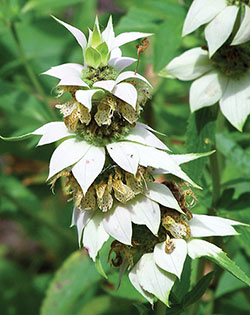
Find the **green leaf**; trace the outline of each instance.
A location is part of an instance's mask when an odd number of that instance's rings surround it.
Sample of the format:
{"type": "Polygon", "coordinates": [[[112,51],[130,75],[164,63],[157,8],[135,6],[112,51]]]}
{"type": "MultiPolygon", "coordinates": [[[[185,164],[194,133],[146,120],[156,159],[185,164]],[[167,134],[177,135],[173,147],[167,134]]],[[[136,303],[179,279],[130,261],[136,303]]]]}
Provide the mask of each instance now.
{"type": "Polygon", "coordinates": [[[218,133],[220,134],[216,134],[216,140],[217,148],[220,152],[223,155],[230,161],[233,163],[240,173],[249,177],[250,177],[250,153],[249,151],[245,151],[231,138],[230,134],[224,134],[218,133]]]}
{"type": "Polygon", "coordinates": [[[174,295],[178,303],[180,303],[185,295],[188,291],[190,286],[191,266],[191,261],[192,261],[190,257],[187,257],[187,258],[184,265],[180,280],[178,278],[175,282],[172,292],[174,295]]]}
{"type": "Polygon", "coordinates": [[[95,265],[96,265],[96,269],[100,275],[104,277],[106,279],[108,279],[108,277],[104,270],[103,265],[102,267],[102,263],[100,259],[99,254],[98,254],[96,258],[95,265]]]}
{"type": "Polygon", "coordinates": [[[27,139],[31,137],[32,136],[34,135],[31,133],[30,133],[23,135],[19,136],[9,137],[4,137],[0,135],[0,139],[4,140],[5,141],[19,141],[27,139]]]}
{"type": "Polygon", "coordinates": [[[158,72],[164,68],[168,63],[172,59],[177,55],[182,42],[181,31],[182,33],[182,27],[185,15],[185,13],[182,7],[178,5],[176,5],[178,9],[171,15],[166,19],[164,23],[160,25],[159,30],[156,32],[155,37],[154,56],[153,63],[155,72],[158,72]]]}
{"type": "MultiPolygon", "coordinates": [[[[188,122],[188,126],[186,134],[186,146],[188,151],[195,152],[207,152],[211,150],[214,144],[215,140],[216,119],[217,113],[209,108],[205,108],[196,112],[191,115],[188,122]]],[[[203,170],[208,160],[204,158],[203,159],[199,159],[195,161],[188,163],[188,171],[192,174],[192,178],[194,181],[199,183],[202,175],[203,174],[203,170]]]]}
{"type": "Polygon", "coordinates": [[[83,251],[77,251],[70,256],[64,263],[62,267],[58,270],[55,276],[52,280],[46,294],[46,296],[43,302],[41,311],[41,315],[52,315],[56,314],[65,315],[72,314],[72,310],[75,304],[81,296],[83,294],[92,288],[96,282],[100,279],[100,275],[96,272],[95,267],[93,263],[86,255],[83,251]]]}
{"type": "MultiPolygon", "coordinates": [[[[216,290],[215,297],[217,298],[234,291],[247,287],[247,285],[233,276],[229,273],[228,272],[224,272],[221,277],[218,285],[216,290]]],[[[249,268],[249,263],[244,256],[244,255],[239,252],[234,258],[234,261],[240,265],[242,268],[244,265],[246,272],[249,268]]]]}
{"type": "Polygon", "coordinates": [[[38,0],[31,0],[27,2],[22,9],[22,13],[27,13],[28,11],[35,10],[49,10],[53,8],[65,6],[68,6],[82,2],[82,0],[52,0],[54,1],[48,0],[42,0],[44,1],[38,0]]]}
{"type": "Polygon", "coordinates": [[[186,294],[182,302],[183,303],[183,307],[185,308],[189,306],[199,300],[205,292],[209,286],[210,283],[214,275],[214,273],[213,271],[202,277],[192,290],[186,294]]]}
{"type": "Polygon", "coordinates": [[[88,47],[85,51],[84,55],[85,63],[89,66],[94,68],[98,68],[100,66],[102,59],[101,54],[95,49],[91,47],[88,47]]]}
{"type": "Polygon", "coordinates": [[[237,278],[250,286],[250,279],[240,267],[233,261],[228,257],[226,253],[221,251],[221,252],[216,255],[212,256],[206,256],[207,258],[211,260],[217,264],[222,268],[226,270],[236,277],[237,278]]]}

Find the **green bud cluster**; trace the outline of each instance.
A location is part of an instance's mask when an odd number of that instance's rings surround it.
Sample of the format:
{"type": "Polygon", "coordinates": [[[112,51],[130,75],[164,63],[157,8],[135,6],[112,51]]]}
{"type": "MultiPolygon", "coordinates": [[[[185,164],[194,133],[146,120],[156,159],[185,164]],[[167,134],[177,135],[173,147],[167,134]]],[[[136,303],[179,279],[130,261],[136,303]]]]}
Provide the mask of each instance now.
{"type": "Polygon", "coordinates": [[[110,57],[110,52],[108,46],[106,42],[102,40],[99,28],[95,22],[94,30],[90,36],[88,46],[85,51],[84,56],[85,64],[96,69],[100,67],[106,66],[110,57]]]}
{"type": "Polygon", "coordinates": [[[91,87],[95,82],[105,80],[114,80],[117,78],[118,74],[112,66],[106,65],[106,66],[95,68],[89,66],[85,69],[83,69],[81,79],[91,87]]]}

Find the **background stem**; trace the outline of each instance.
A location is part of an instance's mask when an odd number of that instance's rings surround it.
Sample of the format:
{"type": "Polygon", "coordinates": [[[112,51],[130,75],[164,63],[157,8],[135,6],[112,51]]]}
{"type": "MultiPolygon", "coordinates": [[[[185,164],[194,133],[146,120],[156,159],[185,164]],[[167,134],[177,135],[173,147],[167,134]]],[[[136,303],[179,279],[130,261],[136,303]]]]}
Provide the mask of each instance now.
{"type": "Polygon", "coordinates": [[[156,310],[156,314],[159,315],[165,315],[166,313],[166,307],[164,303],[163,303],[159,300],[157,301],[156,310]]]}

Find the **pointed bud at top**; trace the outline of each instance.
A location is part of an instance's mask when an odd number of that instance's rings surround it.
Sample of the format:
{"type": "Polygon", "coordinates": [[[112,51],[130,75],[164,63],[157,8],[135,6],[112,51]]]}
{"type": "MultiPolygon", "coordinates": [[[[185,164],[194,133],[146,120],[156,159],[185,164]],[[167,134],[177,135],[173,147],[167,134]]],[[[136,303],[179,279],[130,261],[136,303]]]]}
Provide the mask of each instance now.
{"type": "Polygon", "coordinates": [[[102,43],[102,41],[99,25],[98,18],[96,17],[95,23],[93,31],[91,38],[91,41],[90,46],[94,48],[95,48],[102,43]]]}

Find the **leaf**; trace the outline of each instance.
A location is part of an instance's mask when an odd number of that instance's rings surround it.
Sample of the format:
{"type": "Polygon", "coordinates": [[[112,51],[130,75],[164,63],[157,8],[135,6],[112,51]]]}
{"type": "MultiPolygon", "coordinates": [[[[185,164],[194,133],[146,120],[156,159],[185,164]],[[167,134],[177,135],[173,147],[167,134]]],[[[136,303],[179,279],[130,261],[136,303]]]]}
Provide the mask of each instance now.
{"type": "Polygon", "coordinates": [[[182,42],[181,32],[182,30],[182,26],[185,14],[184,10],[181,6],[177,5],[180,9],[174,14],[169,16],[163,24],[161,24],[155,36],[154,56],[153,63],[155,72],[158,72],[163,69],[163,67],[167,65],[167,63],[177,55],[182,42]]]}
{"type": "Polygon", "coordinates": [[[221,252],[214,256],[206,256],[206,257],[214,262],[222,268],[226,270],[236,277],[237,278],[250,286],[250,279],[240,267],[233,261],[229,258],[225,252],[221,252]]]}
{"type": "Polygon", "coordinates": [[[5,141],[19,141],[27,139],[31,137],[32,135],[32,133],[30,133],[23,135],[19,136],[7,137],[0,136],[0,140],[1,139],[5,141]]]}
{"type": "Polygon", "coordinates": [[[232,162],[241,174],[250,177],[250,153],[249,151],[245,151],[231,138],[230,134],[222,134],[218,133],[220,134],[216,134],[216,140],[217,148],[221,154],[225,156],[226,157],[228,161],[232,162]]]}
{"type": "MultiPolygon", "coordinates": [[[[207,152],[211,150],[215,142],[216,113],[209,108],[205,108],[196,112],[191,115],[188,122],[188,126],[186,134],[186,145],[188,152],[207,152]]],[[[195,182],[199,182],[203,173],[203,170],[207,162],[207,158],[204,158],[193,161],[188,164],[188,170],[192,176],[195,182]]]]}
{"type": "MultiPolygon", "coordinates": [[[[221,297],[221,296],[237,290],[243,288],[247,287],[247,285],[230,274],[231,273],[224,272],[221,277],[219,281],[219,283],[216,290],[215,297],[217,298],[221,297]]],[[[249,264],[244,255],[239,252],[234,258],[234,261],[243,267],[243,265],[246,272],[249,268],[249,264]]]]}
{"type": "Polygon", "coordinates": [[[82,0],[52,0],[54,1],[48,0],[42,0],[44,1],[36,0],[31,0],[27,2],[22,9],[22,13],[25,13],[32,10],[46,10],[58,7],[67,6],[68,6],[82,2],[82,0]]]}
{"type": "Polygon", "coordinates": [[[96,272],[95,267],[92,261],[85,255],[83,251],[77,251],[72,254],[64,263],[60,269],[57,272],[55,276],[52,280],[46,294],[46,296],[43,302],[41,310],[41,315],[52,315],[56,314],[65,315],[72,314],[72,309],[77,300],[86,292],[100,279],[100,275],[96,272]]]}
{"type": "Polygon", "coordinates": [[[184,307],[185,308],[189,306],[199,300],[205,292],[209,286],[210,283],[214,275],[214,272],[211,272],[206,275],[202,277],[192,290],[186,294],[182,302],[184,307]]]}
{"type": "Polygon", "coordinates": [[[106,279],[108,279],[108,277],[104,270],[102,263],[100,259],[99,254],[98,256],[97,254],[95,263],[96,269],[100,275],[104,277],[106,279]]]}

